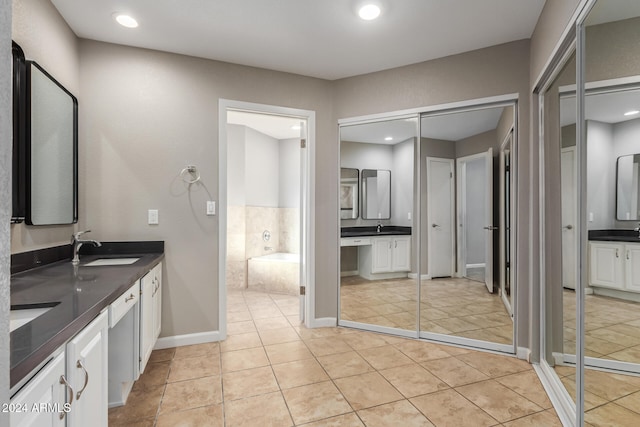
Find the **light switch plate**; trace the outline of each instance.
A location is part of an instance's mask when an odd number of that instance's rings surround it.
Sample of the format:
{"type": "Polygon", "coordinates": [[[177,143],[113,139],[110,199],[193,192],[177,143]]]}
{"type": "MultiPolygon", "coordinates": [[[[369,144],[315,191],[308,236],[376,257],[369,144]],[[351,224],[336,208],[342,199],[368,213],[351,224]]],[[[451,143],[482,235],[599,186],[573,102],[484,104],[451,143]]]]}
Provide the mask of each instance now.
{"type": "Polygon", "coordinates": [[[206,215],[211,216],[215,215],[216,211],[216,202],[214,201],[207,201],[206,204],[206,215]]]}
{"type": "Polygon", "coordinates": [[[157,209],[149,209],[148,212],[148,224],[151,225],[155,225],[159,224],[159,214],[157,209]]]}

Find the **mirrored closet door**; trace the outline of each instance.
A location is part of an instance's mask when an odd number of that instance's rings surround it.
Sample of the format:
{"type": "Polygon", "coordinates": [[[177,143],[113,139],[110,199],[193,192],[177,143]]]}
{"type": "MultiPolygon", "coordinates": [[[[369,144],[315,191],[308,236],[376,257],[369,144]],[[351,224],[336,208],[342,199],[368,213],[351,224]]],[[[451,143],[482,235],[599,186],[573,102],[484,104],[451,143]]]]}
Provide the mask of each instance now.
{"type": "Polygon", "coordinates": [[[406,336],[417,336],[418,290],[415,271],[416,247],[416,231],[413,226],[415,193],[415,161],[417,149],[418,119],[414,116],[369,122],[341,125],[340,130],[340,267],[339,324],[406,336]]]}
{"type": "Polygon", "coordinates": [[[423,114],[421,118],[420,149],[421,254],[420,315],[420,337],[514,353],[513,299],[514,295],[513,266],[514,255],[512,241],[515,231],[512,226],[514,191],[512,180],[514,175],[516,106],[514,101],[500,104],[473,106],[458,110],[423,114]]]}

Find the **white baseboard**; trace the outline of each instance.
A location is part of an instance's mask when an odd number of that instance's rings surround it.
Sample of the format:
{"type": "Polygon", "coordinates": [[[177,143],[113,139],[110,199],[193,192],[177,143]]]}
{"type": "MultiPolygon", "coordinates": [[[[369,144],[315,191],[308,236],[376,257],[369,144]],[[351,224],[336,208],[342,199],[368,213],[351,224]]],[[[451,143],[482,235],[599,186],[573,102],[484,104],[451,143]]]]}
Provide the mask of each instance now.
{"type": "Polygon", "coordinates": [[[311,328],[330,327],[336,327],[337,325],[337,318],[328,317],[326,318],[321,318],[311,319],[310,326],[311,328]]]}
{"type": "Polygon", "coordinates": [[[220,341],[220,335],[219,331],[211,331],[209,332],[205,332],[189,334],[164,337],[158,339],[154,347],[155,350],[182,346],[220,341]]]}
{"type": "Polygon", "coordinates": [[[341,277],[357,276],[359,275],[359,271],[357,270],[353,271],[342,271],[340,274],[341,277]]]}
{"type": "Polygon", "coordinates": [[[519,359],[524,360],[530,363],[531,363],[531,351],[529,348],[521,347],[517,347],[516,353],[516,357],[519,359]]]}
{"type": "MultiPolygon", "coordinates": [[[[421,274],[421,280],[430,280],[431,278],[432,277],[428,274],[421,274]]],[[[408,278],[412,279],[416,279],[417,278],[417,274],[415,273],[409,273],[408,276],[408,278]]]]}
{"type": "Polygon", "coordinates": [[[474,264],[467,264],[466,267],[467,269],[472,268],[483,268],[487,265],[484,263],[478,263],[474,264]]]}

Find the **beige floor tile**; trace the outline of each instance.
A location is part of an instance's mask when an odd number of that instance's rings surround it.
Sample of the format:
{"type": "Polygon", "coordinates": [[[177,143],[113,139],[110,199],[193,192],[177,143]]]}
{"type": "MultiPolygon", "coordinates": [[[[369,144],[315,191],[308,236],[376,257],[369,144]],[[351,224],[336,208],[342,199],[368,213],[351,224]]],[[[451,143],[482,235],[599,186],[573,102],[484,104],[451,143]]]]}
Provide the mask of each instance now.
{"type": "Polygon", "coordinates": [[[306,341],[306,344],[310,350],[316,357],[352,351],[352,348],[338,337],[331,337],[327,338],[323,338],[313,339],[306,341]]]}
{"type": "Polygon", "coordinates": [[[632,394],[626,396],[615,401],[615,403],[628,409],[636,412],[640,413],[640,390],[632,394]]]}
{"type": "Polygon", "coordinates": [[[464,426],[485,427],[497,425],[497,421],[454,390],[447,390],[429,394],[410,399],[411,403],[415,406],[434,424],[439,427],[459,427],[464,426]]]}
{"type": "Polygon", "coordinates": [[[251,332],[255,332],[256,330],[255,326],[253,321],[249,320],[248,321],[234,322],[227,324],[227,334],[232,335],[241,334],[251,332]]]}
{"type": "Polygon", "coordinates": [[[394,345],[399,349],[399,350],[413,360],[418,363],[441,358],[447,358],[451,356],[442,346],[436,344],[414,340],[394,345]]]}
{"type": "Polygon", "coordinates": [[[282,392],[296,425],[319,420],[347,413],[352,412],[352,408],[336,387],[331,381],[319,383],[285,390],[282,392]]]}
{"type": "Polygon", "coordinates": [[[236,322],[251,321],[252,319],[251,313],[247,310],[243,310],[245,311],[228,312],[227,315],[227,322],[232,323],[232,322],[236,322]]]}
{"type": "Polygon", "coordinates": [[[220,347],[219,343],[207,343],[203,344],[200,344],[178,347],[175,350],[174,359],[188,358],[204,356],[211,356],[216,355],[220,353],[220,347]]]}
{"type": "Polygon", "coordinates": [[[224,341],[220,343],[220,349],[222,353],[226,352],[245,349],[259,347],[263,346],[260,337],[257,332],[248,332],[240,334],[230,335],[224,341]]]}
{"type": "Polygon", "coordinates": [[[264,346],[271,364],[277,364],[294,361],[313,358],[313,356],[306,346],[304,342],[300,341],[295,341],[293,342],[264,346]]]}
{"type": "Polygon", "coordinates": [[[331,378],[340,378],[364,373],[374,371],[373,367],[355,351],[349,351],[351,352],[341,353],[318,357],[317,359],[327,372],[331,378]]]}
{"type": "Polygon", "coordinates": [[[596,427],[609,427],[613,426],[620,427],[636,427],[640,425],[640,414],[637,413],[618,405],[615,403],[608,403],[608,404],[595,408],[585,413],[585,422],[586,422],[596,427]]]}
{"type": "Polygon", "coordinates": [[[225,373],[222,379],[224,398],[225,402],[258,395],[265,394],[272,392],[279,391],[279,387],[272,370],[270,366],[249,369],[233,372],[225,373]]]}
{"type": "Polygon", "coordinates": [[[259,331],[259,334],[262,341],[262,344],[266,346],[270,345],[290,342],[297,341],[301,340],[301,339],[295,330],[290,325],[285,328],[274,329],[259,331]]]}
{"type": "Polygon", "coordinates": [[[265,352],[262,347],[255,348],[235,351],[227,352],[221,354],[222,366],[222,371],[223,373],[258,367],[269,365],[269,361],[265,352]]]}
{"type": "Polygon", "coordinates": [[[153,388],[160,386],[164,386],[167,381],[170,369],[171,361],[162,361],[164,362],[148,363],[147,364],[144,372],[134,384],[134,389],[141,389],[141,390],[153,388]]]}
{"type": "Polygon", "coordinates": [[[201,379],[190,380],[167,384],[160,408],[160,413],[176,412],[177,411],[216,404],[222,402],[222,390],[220,377],[206,377],[201,379]]]}
{"type": "Polygon", "coordinates": [[[465,397],[500,422],[504,422],[532,414],[544,410],[539,406],[523,397],[494,380],[489,380],[472,384],[456,388],[456,391],[465,397]]]}
{"type": "Polygon", "coordinates": [[[216,354],[217,355],[209,356],[194,357],[183,359],[174,359],[171,364],[170,370],[167,382],[172,383],[174,382],[210,376],[220,376],[220,356],[216,354]]]}
{"type": "Polygon", "coordinates": [[[588,369],[585,369],[585,390],[590,392],[607,400],[614,400],[640,390],[640,377],[635,377],[626,375],[616,374],[588,369]]]}
{"type": "Polygon", "coordinates": [[[454,357],[445,358],[427,361],[421,364],[426,369],[452,387],[460,386],[485,380],[489,378],[488,376],[454,357]]]}
{"type": "Polygon", "coordinates": [[[312,422],[307,424],[303,424],[304,427],[365,427],[363,423],[355,413],[351,413],[347,414],[341,415],[334,417],[328,418],[323,420],[312,422]]]}
{"type": "Polygon", "coordinates": [[[552,408],[552,405],[538,377],[534,371],[526,371],[514,374],[498,378],[495,380],[528,399],[539,406],[545,409],[552,408]]]}
{"type": "Polygon", "coordinates": [[[133,420],[113,421],[109,417],[108,425],[114,427],[154,427],[156,419],[155,418],[150,418],[137,420],[133,420]]]}
{"type": "Polygon", "coordinates": [[[279,385],[283,389],[291,388],[321,382],[329,380],[329,378],[320,364],[313,358],[284,363],[272,366],[279,385]]]}
{"type": "Polygon", "coordinates": [[[609,353],[606,358],[608,358],[626,362],[635,363],[640,363],[640,346],[635,346],[631,347],[618,351],[609,353]]]}
{"type": "Polygon", "coordinates": [[[224,427],[224,420],[222,404],[217,404],[184,411],[167,413],[159,416],[155,427],[224,427]]]}
{"type": "Polygon", "coordinates": [[[148,363],[152,363],[159,362],[168,361],[172,360],[176,352],[176,348],[166,348],[168,349],[153,350],[149,359],[148,363]]]}
{"type": "Polygon", "coordinates": [[[403,399],[403,396],[382,376],[377,371],[359,375],[336,379],[335,383],[352,407],[357,411],[363,409],[403,399]]]}
{"type": "Polygon", "coordinates": [[[450,388],[446,383],[445,383],[418,364],[412,363],[413,364],[379,371],[391,384],[407,398],[413,397],[450,388]]]}
{"type": "Polygon", "coordinates": [[[457,356],[457,358],[470,365],[480,371],[491,377],[497,377],[532,369],[530,364],[525,361],[516,359],[516,358],[482,352],[475,352],[457,356]]]}
{"type": "Polygon", "coordinates": [[[359,354],[373,367],[378,370],[390,368],[410,364],[414,362],[406,356],[394,346],[388,345],[386,346],[373,348],[359,351],[359,354]]]}
{"type": "Polygon", "coordinates": [[[282,395],[279,391],[268,394],[241,399],[228,402],[225,402],[225,415],[226,427],[284,426],[289,426],[294,425],[282,395]]]}
{"type": "Polygon", "coordinates": [[[358,411],[358,414],[367,427],[385,427],[392,426],[415,427],[425,427],[434,426],[430,421],[407,400],[403,400],[397,402],[386,404],[372,408],[358,411]]]}
{"type": "Polygon", "coordinates": [[[355,350],[362,350],[376,347],[380,347],[384,346],[388,344],[382,335],[368,332],[360,332],[358,333],[343,335],[342,340],[345,342],[355,350]]]}
{"type": "Polygon", "coordinates": [[[562,427],[562,424],[558,417],[553,409],[552,409],[534,414],[527,416],[505,423],[504,424],[505,427],[562,427]]]}
{"type": "MultiPolygon", "coordinates": [[[[584,398],[584,402],[585,410],[590,410],[596,407],[606,404],[607,400],[590,392],[587,390],[585,390],[584,398]]],[[[561,381],[572,399],[575,403],[576,395],[576,384],[575,375],[570,375],[561,378],[561,381]]]]}
{"type": "Polygon", "coordinates": [[[157,413],[166,387],[163,385],[153,388],[132,390],[130,394],[126,405],[124,406],[113,408],[109,410],[109,421],[110,425],[117,425],[121,423],[155,417],[157,413]]]}
{"type": "Polygon", "coordinates": [[[254,319],[254,322],[258,331],[264,331],[268,330],[285,328],[290,327],[289,323],[284,315],[278,315],[280,316],[260,319],[254,319]]]}

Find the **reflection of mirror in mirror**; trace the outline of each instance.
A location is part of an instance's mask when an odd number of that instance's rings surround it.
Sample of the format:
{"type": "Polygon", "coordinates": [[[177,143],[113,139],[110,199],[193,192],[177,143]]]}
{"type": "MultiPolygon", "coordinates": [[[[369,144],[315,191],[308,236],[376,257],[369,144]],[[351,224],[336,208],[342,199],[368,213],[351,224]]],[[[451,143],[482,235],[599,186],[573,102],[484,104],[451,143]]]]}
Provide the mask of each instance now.
{"type": "Polygon", "coordinates": [[[340,185],[340,219],[357,219],[359,214],[359,200],[358,196],[359,190],[359,173],[358,169],[346,168],[341,168],[340,185]]]}
{"type": "Polygon", "coordinates": [[[31,225],[69,224],[77,222],[77,100],[37,64],[30,61],[27,68],[29,85],[28,104],[28,149],[30,160],[29,191],[27,202],[27,223],[31,225]]]}
{"type": "Polygon", "coordinates": [[[638,202],[640,187],[640,178],[639,174],[640,154],[632,154],[618,157],[617,164],[617,184],[616,188],[617,206],[617,220],[638,220],[640,217],[638,202]]]}
{"type": "Polygon", "coordinates": [[[391,219],[391,172],[387,170],[377,170],[363,169],[362,174],[362,215],[363,219],[391,219]]]}

